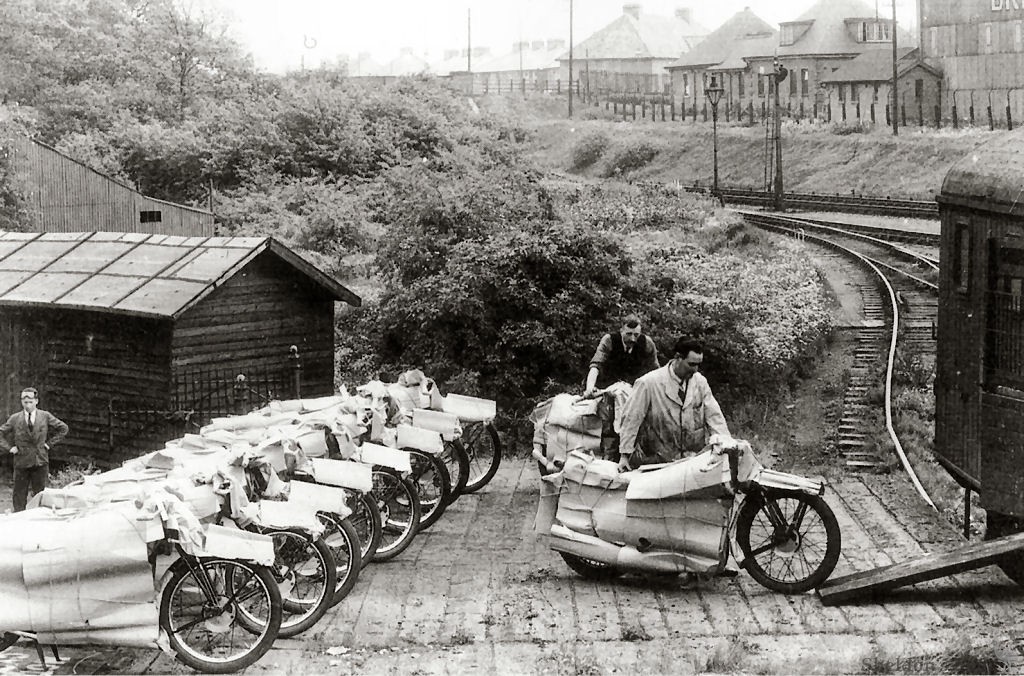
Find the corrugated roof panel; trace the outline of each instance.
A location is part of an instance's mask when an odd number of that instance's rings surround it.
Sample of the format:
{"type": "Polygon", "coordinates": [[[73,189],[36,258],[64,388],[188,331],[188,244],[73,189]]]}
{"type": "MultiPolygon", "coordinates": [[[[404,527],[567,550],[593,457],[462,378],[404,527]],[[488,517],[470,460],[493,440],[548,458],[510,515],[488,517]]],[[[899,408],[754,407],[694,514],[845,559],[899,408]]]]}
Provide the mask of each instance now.
{"type": "Polygon", "coordinates": [[[211,237],[206,241],[204,245],[210,247],[220,247],[243,248],[252,249],[264,242],[267,238],[253,237],[211,237]]]}
{"type": "Polygon", "coordinates": [[[0,296],[15,287],[29,277],[34,273],[26,271],[0,271],[0,296]]]}
{"type": "Polygon", "coordinates": [[[186,247],[165,246],[153,244],[147,241],[134,249],[131,254],[117,261],[103,272],[110,274],[119,274],[135,276],[154,276],[189,253],[190,249],[186,247]]]}
{"type": "Polygon", "coordinates": [[[220,248],[216,249],[206,249],[184,264],[169,272],[166,276],[175,279],[184,279],[200,281],[205,280],[214,280],[240,262],[251,253],[251,249],[231,248],[220,248]]]}
{"type": "Polygon", "coordinates": [[[73,255],[67,255],[60,258],[47,268],[47,272],[97,272],[128,252],[135,244],[117,241],[95,241],[91,240],[83,243],[74,250],[73,255]]]}
{"type": "Polygon", "coordinates": [[[16,301],[51,302],[85,280],[89,275],[82,273],[40,273],[30,277],[17,286],[3,294],[2,300],[16,301]]]}
{"type": "Polygon", "coordinates": [[[19,248],[25,245],[25,240],[10,239],[4,238],[0,238],[0,259],[4,258],[19,248]]]}
{"type": "Polygon", "coordinates": [[[119,300],[148,281],[149,277],[135,277],[113,276],[102,274],[98,274],[91,277],[59,299],[57,304],[62,304],[101,307],[102,308],[110,307],[119,300]]]}
{"type": "Polygon", "coordinates": [[[208,284],[181,280],[153,279],[114,306],[114,309],[128,311],[171,316],[205,289],[208,284]]]}
{"type": "Polygon", "coordinates": [[[0,234],[0,240],[20,241],[21,242],[37,238],[41,234],[33,232],[21,232],[10,231],[0,234]]]}
{"type": "Polygon", "coordinates": [[[47,238],[26,243],[17,252],[0,260],[0,270],[18,270],[39,271],[67,252],[75,245],[74,241],[64,241],[47,238]]]}

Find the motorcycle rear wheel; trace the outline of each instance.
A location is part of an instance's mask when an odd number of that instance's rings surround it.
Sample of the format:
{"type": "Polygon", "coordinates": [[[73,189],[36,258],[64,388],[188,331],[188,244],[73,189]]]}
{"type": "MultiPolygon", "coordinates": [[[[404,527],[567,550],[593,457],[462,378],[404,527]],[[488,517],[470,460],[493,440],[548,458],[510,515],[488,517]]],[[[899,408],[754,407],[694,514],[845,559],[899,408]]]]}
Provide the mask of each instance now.
{"type": "Polygon", "coordinates": [[[573,554],[565,552],[559,552],[564,561],[572,570],[585,579],[599,581],[606,581],[614,579],[622,575],[622,570],[608,564],[590,559],[583,558],[573,554]]]}
{"type": "Polygon", "coordinates": [[[761,496],[751,496],[743,503],[737,520],[736,540],[745,557],[744,566],[753,579],[772,591],[787,594],[799,594],[818,587],[830,576],[838,561],[841,549],[841,532],[834,513],[820,496],[793,490],[765,490],[761,496]]]}

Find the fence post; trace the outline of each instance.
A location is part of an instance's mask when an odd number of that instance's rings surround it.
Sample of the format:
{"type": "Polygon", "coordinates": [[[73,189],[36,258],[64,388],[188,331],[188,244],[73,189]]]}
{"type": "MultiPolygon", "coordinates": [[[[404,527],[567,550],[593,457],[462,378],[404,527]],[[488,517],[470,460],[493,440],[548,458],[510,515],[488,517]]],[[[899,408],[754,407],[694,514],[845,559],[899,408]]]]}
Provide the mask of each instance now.
{"type": "Polygon", "coordinates": [[[952,98],[952,108],[951,108],[953,128],[957,129],[959,128],[958,111],[956,100],[956,92],[954,91],[952,98]]]}
{"type": "Polygon", "coordinates": [[[233,386],[233,393],[234,407],[237,414],[243,414],[248,413],[249,409],[248,404],[248,388],[245,375],[240,373],[235,378],[233,386]]]}
{"type": "Polygon", "coordinates": [[[646,118],[646,99],[641,100],[641,118],[644,119],[646,118]]]}
{"type": "Polygon", "coordinates": [[[301,398],[301,372],[302,366],[299,351],[296,345],[289,346],[289,360],[291,368],[293,392],[293,396],[297,399],[301,398]]]}
{"type": "Polygon", "coordinates": [[[108,447],[112,454],[113,453],[115,436],[114,429],[114,416],[113,397],[108,398],[107,408],[108,426],[108,447]]]}
{"type": "Polygon", "coordinates": [[[670,103],[671,121],[675,122],[676,120],[676,113],[675,109],[674,98],[670,103]]]}
{"type": "Polygon", "coordinates": [[[761,118],[763,121],[766,117],[766,102],[762,100],[761,105],[761,118]]]}
{"type": "Polygon", "coordinates": [[[832,107],[831,102],[830,100],[826,107],[826,121],[829,123],[833,122],[832,121],[832,107]]]}
{"type": "Polygon", "coordinates": [[[660,105],[661,111],[661,121],[666,121],[665,106],[665,104],[663,100],[660,105]]]}
{"type": "Polygon", "coordinates": [[[635,98],[632,103],[632,120],[635,121],[636,119],[636,103],[635,98]]]}
{"type": "Polygon", "coordinates": [[[805,103],[803,98],[801,98],[799,108],[799,120],[803,120],[805,116],[805,103]]]}
{"type": "Polygon", "coordinates": [[[873,101],[870,105],[870,110],[869,110],[871,122],[873,126],[876,122],[876,117],[875,104],[873,101]]]}
{"type": "Polygon", "coordinates": [[[919,98],[918,103],[919,123],[919,127],[924,127],[923,114],[923,103],[919,98]]]}
{"type": "Polygon", "coordinates": [[[556,78],[556,93],[560,94],[561,92],[561,85],[560,78],[556,78]]]}
{"type": "Polygon", "coordinates": [[[1012,120],[1011,103],[1010,98],[1011,90],[1007,89],[1007,102],[1006,109],[1007,129],[1012,131],[1012,120]]]}
{"type": "Polygon", "coordinates": [[[934,107],[935,125],[937,129],[941,127],[941,110],[940,105],[936,104],[934,107]]]}
{"type": "Polygon", "coordinates": [[[901,124],[905,129],[907,125],[906,120],[906,110],[905,103],[901,102],[900,107],[900,112],[901,124]]]}
{"type": "Polygon", "coordinates": [[[840,101],[840,102],[842,109],[842,121],[845,122],[847,121],[847,107],[845,99],[844,101],[840,101]]]}
{"type": "Polygon", "coordinates": [[[702,114],[703,122],[707,123],[708,119],[708,116],[707,103],[705,102],[702,108],[702,114]]]}

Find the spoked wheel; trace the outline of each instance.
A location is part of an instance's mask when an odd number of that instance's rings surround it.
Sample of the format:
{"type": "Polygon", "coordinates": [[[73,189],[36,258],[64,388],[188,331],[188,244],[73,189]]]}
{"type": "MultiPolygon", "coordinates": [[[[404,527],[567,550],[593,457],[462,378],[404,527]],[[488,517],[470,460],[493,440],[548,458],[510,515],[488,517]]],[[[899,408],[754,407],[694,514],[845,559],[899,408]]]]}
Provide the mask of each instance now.
{"type": "Polygon", "coordinates": [[[318,517],[325,527],[323,539],[332,555],[336,570],[336,581],[330,605],[334,606],[349,594],[357,581],[362,564],[361,544],[355,528],[347,518],[341,518],[336,514],[325,512],[319,512],[318,517]]]}
{"type": "Polygon", "coordinates": [[[451,481],[446,465],[439,457],[427,452],[414,449],[404,449],[409,452],[412,471],[410,478],[416,485],[418,494],[421,513],[419,530],[425,530],[434,524],[442,515],[450,502],[451,490],[451,481]]]}
{"type": "MultiPolygon", "coordinates": [[[[332,603],[334,591],[337,585],[337,568],[332,550],[322,537],[312,539],[308,533],[300,529],[263,529],[262,533],[272,538],[275,552],[274,575],[281,592],[284,615],[279,633],[283,637],[293,637],[307,630],[322,618],[332,603]]],[[[239,621],[247,628],[252,630],[259,625],[259,618],[250,616],[243,608],[239,614],[239,621]]]]}
{"type": "Polygon", "coordinates": [[[742,505],[737,521],[736,539],[745,557],[744,566],[753,579],[771,590],[787,594],[802,593],[820,586],[830,575],[838,562],[841,548],[841,532],[833,512],[820,496],[789,490],[765,490],[761,495],[749,495],[742,505]]]}
{"type": "Polygon", "coordinates": [[[622,575],[622,570],[608,564],[590,559],[583,558],[573,554],[565,552],[559,552],[566,564],[575,572],[582,577],[589,580],[604,581],[614,579],[622,575]]]}
{"type": "Polygon", "coordinates": [[[502,457],[502,447],[497,431],[491,423],[473,422],[468,424],[463,428],[462,441],[469,458],[470,467],[468,480],[464,492],[471,493],[480,489],[492,479],[498,470],[502,457]]]}
{"type": "Polygon", "coordinates": [[[470,466],[469,456],[460,440],[456,439],[450,442],[446,441],[441,457],[447,468],[451,479],[451,494],[449,502],[453,502],[464,492],[469,478],[470,466]]]}
{"type": "MultiPolygon", "coordinates": [[[[1018,533],[1023,530],[1021,521],[1011,516],[989,510],[986,514],[986,527],[985,540],[990,540],[1018,533]]],[[[1006,556],[998,562],[999,566],[1008,577],[1019,585],[1024,586],[1024,562],[1018,554],[1006,556]]]]}
{"type": "Polygon", "coordinates": [[[382,523],[380,510],[374,497],[369,493],[357,493],[351,505],[352,511],[347,520],[353,526],[360,543],[361,567],[365,568],[368,563],[372,560],[380,545],[382,536],[382,523]]]}
{"type": "Polygon", "coordinates": [[[396,557],[410,545],[419,527],[421,515],[416,486],[410,480],[402,478],[399,473],[390,469],[381,468],[373,470],[373,496],[377,503],[382,523],[382,536],[380,544],[374,556],[374,561],[384,561],[396,557]]]}
{"type": "Polygon", "coordinates": [[[178,560],[172,567],[172,572],[161,594],[159,617],[160,624],[168,636],[170,645],[180,660],[195,670],[208,673],[231,673],[250,666],[267,652],[278,635],[282,620],[282,600],[277,583],[270,569],[236,560],[211,558],[200,561],[178,560]],[[241,614],[259,620],[250,627],[243,626],[239,621],[241,614]]]}

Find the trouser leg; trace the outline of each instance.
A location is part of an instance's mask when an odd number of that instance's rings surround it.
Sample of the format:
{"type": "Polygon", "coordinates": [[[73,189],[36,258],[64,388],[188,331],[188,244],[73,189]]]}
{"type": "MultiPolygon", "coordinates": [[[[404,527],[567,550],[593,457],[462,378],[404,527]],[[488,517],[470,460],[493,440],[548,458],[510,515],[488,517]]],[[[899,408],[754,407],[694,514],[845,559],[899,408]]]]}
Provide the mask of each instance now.
{"type": "Polygon", "coordinates": [[[13,507],[15,512],[21,511],[25,509],[30,490],[33,495],[41,492],[45,489],[48,476],[48,465],[44,464],[39,466],[23,468],[14,468],[13,497],[13,507]]]}
{"type": "Polygon", "coordinates": [[[41,493],[46,487],[48,476],[48,464],[44,464],[33,468],[30,477],[30,490],[33,496],[34,495],[41,493]]]}

